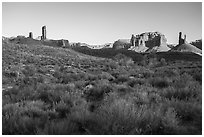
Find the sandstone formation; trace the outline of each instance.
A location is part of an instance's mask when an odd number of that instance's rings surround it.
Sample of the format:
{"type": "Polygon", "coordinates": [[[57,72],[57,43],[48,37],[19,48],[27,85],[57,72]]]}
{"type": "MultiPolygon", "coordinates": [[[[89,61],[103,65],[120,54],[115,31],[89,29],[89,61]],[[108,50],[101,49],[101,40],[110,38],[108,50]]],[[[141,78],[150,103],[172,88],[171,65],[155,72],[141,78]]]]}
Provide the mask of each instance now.
{"type": "Polygon", "coordinates": [[[184,40],[182,37],[182,32],[179,32],[179,45],[181,45],[185,43],[186,43],[186,35],[184,35],[184,40]]]}
{"type": "Polygon", "coordinates": [[[29,38],[33,38],[33,33],[31,32],[29,32],[29,38]]]}
{"type": "Polygon", "coordinates": [[[131,48],[130,46],[129,50],[133,50],[137,52],[151,52],[155,51],[158,52],[167,51],[171,49],[167,46],[167,40],[164,35],[159,32],[147,32],[134,36],[133,34],[130,41],[131,45],[131,48]]]}
{"type": "Polygon", "coordinates": [[[183,39],[182,36],[182,32],[179,32],[179,44],[170,51],[174,51],[187,52],[192,52],[198,54],[198,55],[202,55],[202,50],[201,50],[198,48],[190,44],[186,41],[186,36],[185,34],[183,39]]]}
{"type": "MultiPolygon", "coordinates": [[[[46,34],[46,26],[43,26],[42,29],[42,36],[39,36],[35,39],[33,39],[33,33],[31,32],[29,32],[29,36],[27,37],[19,35],[19,36],[11,38],[8,39],[9,42],[11,42],[19,44],[28,44],[37,45],[41,45],[41,44],[50,46],[55,47],[61,47],[66,48],[70,47],[69,41],[64,39],[57,40],[47,39],[46,34]]],[[[6,37],[1,38],[4,40],[5,38],[6,37]]]]}
{"type": "Polygon", "coordinates": [[[45,40],[46,38],[46,26],[43,26],[42,29],[42,33],[41,40],[45,40]]]}

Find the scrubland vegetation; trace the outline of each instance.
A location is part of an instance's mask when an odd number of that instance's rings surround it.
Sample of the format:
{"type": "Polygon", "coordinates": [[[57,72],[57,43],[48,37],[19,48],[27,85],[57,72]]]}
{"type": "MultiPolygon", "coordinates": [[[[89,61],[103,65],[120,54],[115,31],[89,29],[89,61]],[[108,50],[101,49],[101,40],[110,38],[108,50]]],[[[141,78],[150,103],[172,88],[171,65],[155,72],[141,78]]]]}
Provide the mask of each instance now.
{"type": "Polygon", "coordinates": [[[164,58],[157,58],[157,55],[145,55],[141,56],[140,61],[136,61],[129,57],[123,54],[117,54],[112,57],[106,58],[93,57],[76,52],[70,49],[55,48],[41,45],[33,45],[15,44],[3,42],[2,49],[2,83],[3,87],[2,92],[2,130],[3,134],[44,134],[48,135],[55,134],[84,134],[82,135],[105,134],[137,134],[141,135],[162,134],[202,134],[202,66],[201,59],[196,61],[179,60],[169,61],[164,58]]]}

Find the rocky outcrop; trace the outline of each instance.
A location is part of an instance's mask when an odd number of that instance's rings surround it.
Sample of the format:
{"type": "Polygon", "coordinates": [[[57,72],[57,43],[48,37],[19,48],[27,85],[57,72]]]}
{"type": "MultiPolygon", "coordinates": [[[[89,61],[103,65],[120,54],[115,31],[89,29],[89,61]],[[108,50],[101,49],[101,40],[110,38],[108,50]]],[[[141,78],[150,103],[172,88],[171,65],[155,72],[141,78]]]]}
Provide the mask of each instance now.
{"type": "Polygon", "coordinates": [[[179,41],[178,45],[174,47],[171,51],[187,52],[191,52],[199,55],[202,55],[202,50],[200,50],[200,49],[196,47],[191,44],[189,44],[186,40],[186,36],[185,34],[183,39],[182,36],[182,32],[179,32],[179,41]]]}
{"type": "Polygon", "coordinates": [[[29,32],[29,38],[33,38],[33,33],[31,32],[29,32]]]}
{"type": "Polygon", "coordinates": [[[42,29],[42,33],[41,40],[45,40],[46,38],[46,26],[43,26],[42,29]]]}
{"type": "Polygon", "coordinates": [[[189,43],[200,49],[201,51],[202,49],[202,39],[198,39],[200,40],[193,41],[189,43]]]}
{"type": "Polygon", "coordinates": [[[67,40],[62,39],[60,40],[46,40],[42,41],[42,44],[55,47],[61,47],[65,48],[70,47],[69,41],[67,40]]]}
{"type": "Polygon", "coordinates": [[[27,44],[32,45],[30,44],[35,45],[41,45],[41,44],[50,46],[55,47],[61,47],[66,48],[70,47],[69,41],[64,39],[58,40],[54,40],[48,39],[41,41],[43,40],[39,40],[23,37],[25,36],[19,36],[11,39],[9,39],[9,43],[10,42],[18,44],[27,44]]]}
{"type": "Polygon", "coordinates": [[[129,50],[133,50],[137,52],[154,52],[152,51],[158,52],[167,51],[171,49],[167,46],[167,40],[164,35],[159,32],[147,32],[134,36],[133,34],[130,41],[131,45],[131,48],[130,46],[129,50]]]}
{"type": "Polygon", "coordinates": [[[185,43],[186,43],[186,36],[185,34],[183,39],[182,36],[182,32],[179,32],[179,44],[177,45],[181,45],[185,43]]]}
{"type": "Polygon", "coordinates": [[[127,49],[131,46],[130,39],[120,39],[116,41],[113,43],[113,49],[121,49],[126,48],[127,49]]]}

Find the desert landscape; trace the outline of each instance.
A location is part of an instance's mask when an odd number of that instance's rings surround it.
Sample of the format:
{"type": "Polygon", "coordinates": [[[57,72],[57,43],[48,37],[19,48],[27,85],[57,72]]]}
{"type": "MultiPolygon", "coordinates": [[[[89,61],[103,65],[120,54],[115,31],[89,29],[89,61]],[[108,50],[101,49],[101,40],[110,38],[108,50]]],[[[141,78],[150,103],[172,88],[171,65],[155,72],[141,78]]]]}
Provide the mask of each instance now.
{"type": "Polygon", "coordinates": [[[5,135],[202,135],[202,39],[191,41],[186,41],[189,35],[185,35],[181,32],[177,31],[177,43],[173,44],[168,43],[168,38],[161,32],[157,31],[129,34],[129,39],[117,39],[111,43],[96,45],[80,42],[72,42],[68,39],[52,39],[48,36],[50,28],[45,25],[40,27],[41,34],[38,38],[34,38],[35,33],[31,31],[27,32],[27,36],[20,35],[12,37],[2,36],[2,134],[5,135]]]}

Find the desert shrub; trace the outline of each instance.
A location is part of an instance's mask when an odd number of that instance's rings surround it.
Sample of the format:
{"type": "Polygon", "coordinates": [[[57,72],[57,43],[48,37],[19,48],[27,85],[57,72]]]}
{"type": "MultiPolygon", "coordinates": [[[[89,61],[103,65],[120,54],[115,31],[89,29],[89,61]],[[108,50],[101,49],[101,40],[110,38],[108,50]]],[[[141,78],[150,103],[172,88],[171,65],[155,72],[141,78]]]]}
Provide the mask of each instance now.
{"type": "Polygon", "coordinates": [[[32,64],[38,62],[39,62],[38,58],[37,58],[33,56],[26,56],[26,59],[22,61],[22,63],[27,64],[32,64]]]}
{"type": "Polygon", "coordinates": [[[54,84],[50,87],[57,92],[59,92],[60,95],[60,92],[63,96],[63,93],[68,92],[74,92],[75,84],[73,83],[68,84],[64,85],[66,84],[55,84],[54,86],[54,84]]]}
{"type": "Polygon", "coordinates": [[[134,97],[132,99],[134,100],[134,104],[137,106],[146,105],[144,104],[149,104],[150,102],[150,100],[149,100],[147,92],[143,91],[145,92],[138,92],[134,93],[132,97],[134,97]]]}
{"type": "Polygon", "coordinates": [[[6,96],[9,95],[7,96],[17,95],[19,91],[18,87],[16,86],[12,87],[11,89],[3,90],[5,91],[1,93],[3,94],[1,95],[6,96]]]}
{"type": "Polygon", "coordinates": [[[54,106],[54,107],[59,116],[59,118],[63,118],[66,117],[67,114],[70,113],[72,105],[71,103],[67,104],[69,103],[65,103],[61,101],[54,106]]]}
{"type": "Polygon", "coordinates": [[[163,58],[160,59],[160,64],[161,66],[166,65],[167,65],[167,63],[165,59],[163,58]]]}
{"type": "Polygon", "coordinates": [[[68,83],[83,79],[86,79],[88,76],[83,73],[67,73],[55,72],[54,74],[54,78],[55,76],[57,78],[59,83],[65,84],[69,84],[68,83]]]}
{"type": "Polygon", "coordinates": [[[105,63],[105,65],[109,67],[111,69],[115,69],[119,66],[118,65],[115,61],[110,60],[106,60],[105,63]]]}
{"type": "Polygon", "coordinates": [[[148,54],[144,55],[141,61],[141,63],[143,66],[150,67],[154,67],[161,66],[161,62],[157,59],[157,55],[154,53],[150,53],[152,54],[148,54]]]}
{"type": "Polygon", "coordinates": [[[133,89],[123,84],[124,85],[117,85],[115,86],[115,90],[120,96],[127,95],[125,94],[129,93],[133,92],[133,89]]]}
{"type": "Polygon", "coordinates": [[[119,101],[112,104],[105,104],[99,108],[97,110],[91,118],[87,123],[86,128],[93,134],[113,134],[111,135],[118,134],[119,134],[130,131],[128,129],[131,127],[134,127],[133,122],[134,124],[134,120],[133,120],[130,121],[130,116],[128,115],[133,114],[128,112],[130,112],[128,108],[129,108],[126,104],[122,104],[125,102],[121,102],[119,101]],[[131,122],[131,124],[129,123],[127,122],[131,122]],[[129,125],[130,127],[128,127],[129,125]],[[118,104],[119,103],[121,104],[118,104]],[[125,131],[126,130],[128,131],[125,131]]]}
{"type": "Polygon", "coordinates": [[[154,78],[151,78],[149,81],[150,84],[154,87],[161,88],[165,88],[169,86],[169,82],[164,78],[158,77],[154,78]]]}
{"type": "Polygon", "coordinates": [[[170,104],[175,110],[177,114],[177,116],[181,121],[181,122],[185,127],[186,125],[187,130],[185,134],[201,134],[202,128],[202,105],[200,104],[189,102],[180,101],[172,100],[170,103],[170,104]]]}
{"type": "Polygon", "coordinates": [[[61,78],[63,74],[59,71],[55,71],[53,75],[55,78],[60,79],[61,78]]]}
{"type": "Polygon", "coordinates": [[[80,81],[75,81],[74,84],[76,89],[83,90],[87,83],[87,81],[83,80],[78,80],[80,81]]]}
{"type": "Polygon", "coordinates": [[[108,93],[112,91],[112,88],[110,86],[106,85],[101,85],[103,86],[98,85],[96,86],[95,86],[92,88],[88,89],[88,91],[85,91],[85,97],[87,100],[94,101],[101,101],[106,93],[108,93]]]}
{"type": "Polygon", "coordinates": [[[47,85],[39,85],[37,90],[36,93],[35,98],[38,99],[39,99],[47,103],[51,104],[59,102],[61,99],[61,95],[62,97],[64,92],[62,91],[58,91],[52,88],[51,86],[47,85]]]}
{"type": "Polygon", "coordinates": [[[21,70],[23,74],[27,77],[28,76],[33,76],[35,73],[36,72],[35,67],[30,65],[31,66],[27,65],[21,70]]]}
{"type": "Polygon", "coordinates": [[[32,87],[22,87],[24,88],[17,86],[15,86],[10,89],[5,90],[3,93],[3,100],[9,100],[10,103],[13,103],[25,100],[31,100],[33,99],[35,95],[34,90],[32,87]]]}
{"type": "Polygon", "coordinates": [[[44,82],[44,77],[41,75],[37,75],[37,79],[36,77],[37,82],[42,83],[44,82]]]}
{"type": "Polygon", "coordinates": [[[106,72],[101,72],[103,73],[99,75],[99,78],[102,79],[107,79],[111,81],[115,79],[115,77],[113,77],[110,73],[106,72]]]}
{"type": "Polygon", "coordinates": [[[148,108],[146,105],[139,107],[134,106],[132,101],[128,100],[120,99],[118,99],[113,102],[109,104],[105,104],[98,109],[97,110],[92,117],[92,122],[89,123],[89,126],[85,127],[93,134],[106,134],[113,135],[118,134],[116,135],[124,134],[122,135],[133,134],[177,134],[178,122],[176,116],[176,114],[173,108],[169,108],[165,111],[160,107],[155,108],[153,107],[148,108]]]}
{"type": "Polygon", "coordinates": [[[75,74],[64,74],[62,77],[62,82],[60,83],[67,84],[70,82],[75,81],[76,77],[77,78],[75,74]]]}
{"type": "Polygon", "coordinates": [[[193,74],[193,78],[197,81],[201,83],[202,83],[202,73],[197,73],[199,74],[195,73],[197,74],[193,74]]]}
{"type": "Polygon", "coordinates": [[[2,75],[8,77],[12,78],[12,77],[16,78],[18,75],[19,74],[15,71],[10,71],[6,70],[2,72],[2,75]]]}
{"type": "Polygon", "coordinates": [[[179,70],[174,68],[162,67],[158,68],[156,68],[154,73],[153,76],[154,77],[169,77],[167,78],[175,77],[179,76],[179,70]]]}
{"type": "Polygon", "coordinates": [[[93,81],[94,81],[98,79],[98,76],[93,74],[89,74],[88,77],[88,79],[86,80],[93,81]]]}
{"type": "Polygon", "coordinates": [[[160,89],[155,88],[150,85],[146,85],[146,84],[144,85],[137,85],[133,88],[133,92],[131,92],[128,94],[127,95],[128,97],[133,99],[135,104],[136,105],[138,106],[146,104],[148,105],[162,103],[163,99],[163,98],[164,97],[159,94],[158,94],[160,90],[160,89]]]}
{"type": "Polygon", "coordinates": [[[96,100],[101,101],[106,93],[107,95],[108,93],[113,91],[113,87],[112,86],[109,82],[109,80],[105,79],[101,79],[103,80],[99,80],[88,82],[86,87],[84,89],[84,94],[86,99],[93,101],[98,101],[96,100]]]}
{"type": "Polygon", "coordinates": [[[190,101],[195,100],[201,100],[201,91],[202,93],[201,87],[198,83],[194,82],[192,82],[192,83],[188,85],[184,88],[178,88],[170,87],[166,89],[161,92],[161,95],[169,99],[175,98],[174,99],[190,101]]]}
{"type": "Polygon", "coordinates": [[[18,88],[22,88],[29,87],[35,89],[37,88],[37,85],[38,81],[36,80],[39,80],[35,77],[28,76],[30,77],[20,77],[17,79],[15,84],[18,86],[20,87],[18,88]]]}
{"type": "Polygon", "coordinates": [[[4,125],[2,131],[3,129],[3,134],[16,134],[14,135],[23,134],[36,134],[37,129],[38,127],[42,127],[44,123],[46,123],[47,118],[47,114],[46,113],[43,109],[44,105],[43,102],[38,101],[35,101],[31,102],[25,102],[25,104],[21,103],[9,104],[3,106],[2,113],[2,124],[4,125]]]}
{"type": "Polygon", "coordinates": [[[131,87],[133,87],[138,84],[141,85],[145,84],[145,80],[141,78],[136,78],[138,79],[131,79],[126,83],[131,87]]]}
{"type": "Polygon", "coordinates": [[[120,65],[126,65],[124,66],[134,64],[134,60],[133,62],[132,58],[128,57],[125,55],[121,53],[118,53],[117,55],[113,57],[113,60],[117,61],[119,64],[120,65]]]}
{"type": "Polygon", "coordinates": [[[153,76],[153,72],[149,71],[145,71],[141,73],[142,76],[147,79],[147,78],[151,78],[153,76]]]}
{"type": "Polygon", "coordinates": [[[119,75],[114,81],[114,82],[119,83],[123,83],[129,80],[129,77],[126,75],[119,75]]]}
{"type": "Polygon", "coordinates": [[[194,81],[191,75],[187,74],[188,73],[185,73],[181,74],[181,75],[174,78],[173,79],[171,86],[175,87],[177,89],[181,88],[185,88],[187,85],[193,81],[194,81]]]}
{"type": "Polygon", "coordinates": [[[46,124],[44,128],[42,129],[38,129],[37,132],[38,135],[72,135],[79,134],[79,128],[77,124],[77,123],[74,122],[70,119],[67,119],[63,120],[54,120],[47,123],[46,124]]]}
{"type": "Polygon", "coordinates": [[[22,112],[30,117],[35,118],[46,116],[46,112],[45,110],[47,109],[47,105],[43,102],[38,100],[36,101],[26,101],[19,105],[22,107],[23,107],[23,111],[22,112]]]}
{"type": "Polygon", "coordinates": [[[154,93],[149,93],[148,95],[149,103],[152,104],[157,103],[155,104],[159,103],[163,103],[161,102],[163,101],[162,96],[161,97],[158,93],[152,92],[154,93]]]}
{"type": "Polygon", "coordinates": [[[67,92],[69,93],[65,93],[64,96],[61,97],[61,102],[63,102],[66,106],[70,106],[71,110],[71,112],[77,111],[75,110],[77,109],[82,106],[84,106],[81,108],[85,109],[86,108],[85,106],[87,105],[87,101],[83,98],[81,93],[79,92],[67,92]]]}
{"type": "Polygon", "coordinates": [[[148,66],[151,67],[157,67],[159,64],[160,62],[156,59],[158,58],[149,58],[148,61],[148,66]]]}

